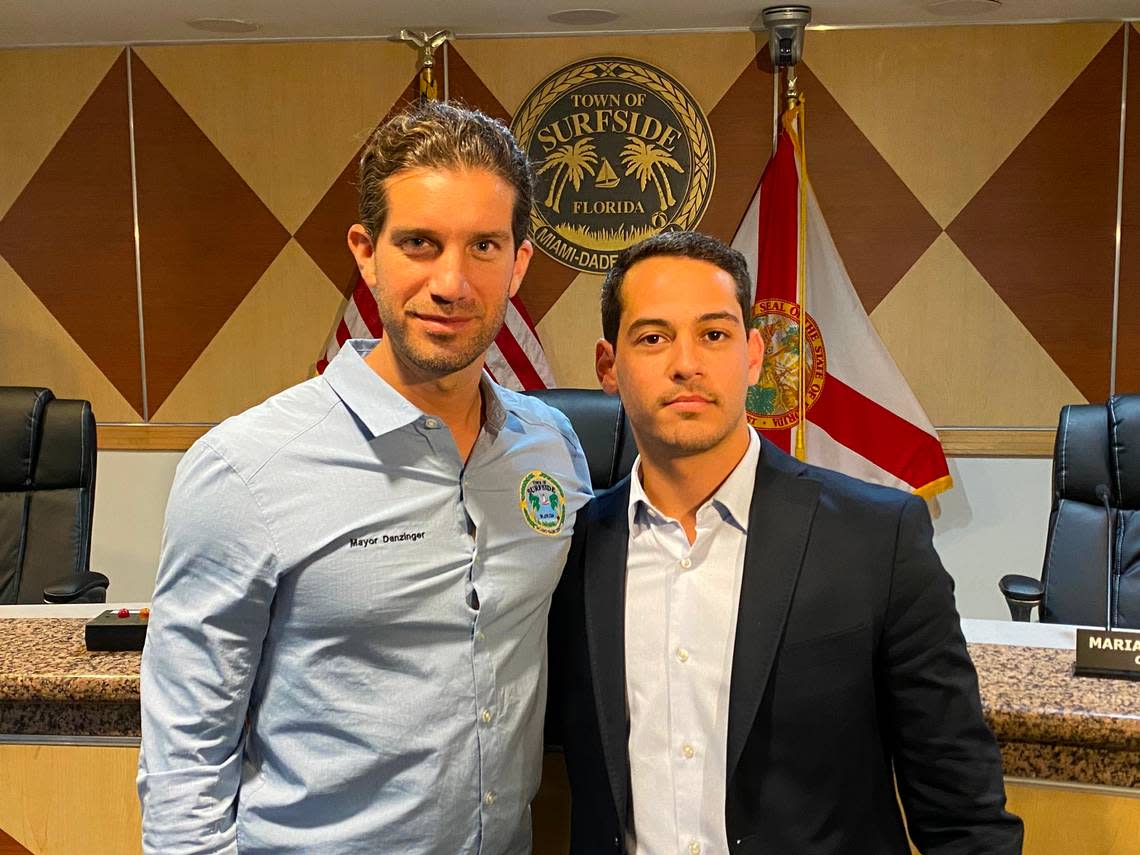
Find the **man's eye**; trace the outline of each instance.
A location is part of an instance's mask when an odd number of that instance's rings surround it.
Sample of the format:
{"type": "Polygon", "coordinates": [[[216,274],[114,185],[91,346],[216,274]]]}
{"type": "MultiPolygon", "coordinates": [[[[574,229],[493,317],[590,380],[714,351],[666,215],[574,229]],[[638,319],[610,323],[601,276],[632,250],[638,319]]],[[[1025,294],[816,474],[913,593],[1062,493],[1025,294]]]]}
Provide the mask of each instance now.
{"type": "Polygon", "coordinates": [[[643,336],[640,341],[644,344],[651,345],[655,345],[661,342],[663,339],[661,335],[656,333],[651,333],[643,336]]]}
{"type": "Polygon", "coordinates": [[[491,252],[496,248],[496,244],[490,240],[482,240],[475,243],[475,249],[481,253],[487,253],[491,252]]]}
{"type": "Polygon", "coordinates": [[[728,336],[723,330],[710,330],[706,335],[711,341],[716,342],[722,341],[728,336]]]}
{"type": "Polygon", "coordinates": [[[425,249],[428,245],[428,241],[421,237],[408,237],[403,240],[401,245],[406,249],[415,251],[425,249]]]}

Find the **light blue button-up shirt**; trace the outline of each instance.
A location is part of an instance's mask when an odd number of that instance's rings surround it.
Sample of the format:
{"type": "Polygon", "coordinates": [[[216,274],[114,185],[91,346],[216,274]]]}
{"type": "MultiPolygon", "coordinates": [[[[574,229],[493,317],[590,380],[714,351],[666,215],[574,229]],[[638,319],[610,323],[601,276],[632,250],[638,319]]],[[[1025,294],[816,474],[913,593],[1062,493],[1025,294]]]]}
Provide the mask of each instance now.
{"type": "Polygon", "coordinates": [[[320,376],[286,391],[208,432],[183,458],[169,500],[163,549],[142,665],[143,736],[139,778],[145,852],[172,855],[187,853],[439,853],[526,853],[531,845],[529,804],[537,791],[541,769],[547,611],[568,548],[575,512],[589,499],[588,465],[566,417],[536,400],[483,381],[485,424],[465,466],[445,425],[411,405],[362,361],[375,342],[351,341],[320,376]]]}

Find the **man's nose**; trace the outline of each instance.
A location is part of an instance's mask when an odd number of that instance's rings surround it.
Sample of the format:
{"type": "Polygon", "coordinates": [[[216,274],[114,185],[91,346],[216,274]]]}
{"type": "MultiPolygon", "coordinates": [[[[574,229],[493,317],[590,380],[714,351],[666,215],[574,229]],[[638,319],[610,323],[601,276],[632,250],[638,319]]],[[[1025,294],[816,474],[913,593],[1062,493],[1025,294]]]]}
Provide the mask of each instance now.
{"type": "Polygon", "coordinates": [[[678,378],[687,378],[702,373],[702,369],[699,352],[696,341],[686,335],[679,335],[674,339],[670,352],[670,371],[672,376],[678,378]]]}
{"type": "Polygon", "coordinates": [[[462,249],[449,247],[438,256],[432,270],[428,286],[433,299],[442,302],[455,302],[466,296],[468,285],[466,269],[466,258],[462,249]]]}

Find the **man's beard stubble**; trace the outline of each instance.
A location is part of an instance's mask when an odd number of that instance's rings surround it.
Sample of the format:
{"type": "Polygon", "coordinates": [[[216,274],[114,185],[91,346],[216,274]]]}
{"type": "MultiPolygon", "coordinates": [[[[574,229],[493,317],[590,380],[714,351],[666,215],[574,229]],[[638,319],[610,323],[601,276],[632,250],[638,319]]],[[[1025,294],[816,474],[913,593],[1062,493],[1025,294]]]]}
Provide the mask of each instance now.
{"type": "MultiPolygon", "coordinates": [[[[727,419],[718,426],[709,424],[704,430],[697,415],[689,417],[682,415],[678,422],[668,426],[654,425],[653,420],[646,420],[650,430],[641,432],[641,441],[647,441],[672,455],[687,456],[703,453],[721,443],[737,426],[739,419],[727,419]]],[[[659,397],[654,403],[656,410],[660,411],[679,395],[698,394],[707,399],[712,407],[723,407],[723,399],[707,389],[697,386],[690,388],[679,388],[659,397]]],[[[634,425],[635,439],[639,432],[634,425]]]]}
{"type": "MultiPolygon", "coordinates": [[[[430,333],[422,334],[436,345],[430,349],[423,347],[421,342],[408,334],[408,325],[415,322],[406,307],[393,310],[378,295],[377,305],[386,336],[390,336],[394,352],[402,359],[421,371],[433,375],[442,376],[462,370],[484,356],[503,325],[506,309],[505,300],[495,317],[489,315],[475,316],[475,329],[454,335],[437,337],[430,333]]],[[[473,317],[465,311],[469,306],[463,303],[432,306],[431,310],[434,314],[473,317]]]]}

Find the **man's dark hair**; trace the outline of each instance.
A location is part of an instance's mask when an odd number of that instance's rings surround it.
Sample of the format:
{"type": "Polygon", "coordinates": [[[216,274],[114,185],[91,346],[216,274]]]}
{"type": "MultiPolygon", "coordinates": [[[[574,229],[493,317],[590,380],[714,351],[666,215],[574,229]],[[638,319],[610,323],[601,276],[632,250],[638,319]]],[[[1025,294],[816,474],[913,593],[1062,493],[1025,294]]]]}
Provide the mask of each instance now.
{"type": "Polygon", "coordinates": [[[606,341],[615,346],[619,328],[622,305],[620,292],[621,286],[629,269],[639,261],[658,256],[674,256],[709,262],[730,274],[736,285],[736,294],[746,329],[750,326],[752,311],[752,288],[746,260],[742,254],[714,237],[691,231],[677,231],[660,233],[627,248],[618,254],[602,285],[601,294],[601,308],[603,335],[606,341]]]}
{"type": "Polygon", "coordinates": [[[384,187],[385,180],[399,171],[417,168],[440,169],[484,169],[501,178],[515,190],[512,227],[515,251],[527,236],[534,183],[533,171],[526,156],[503,123],[479,111],[444,102],[423,101],[413,104],[381,124],[372,132],[361,156],[359,175],[359,220],[374,243],[385,225],[388,203],[384,187]]]}

